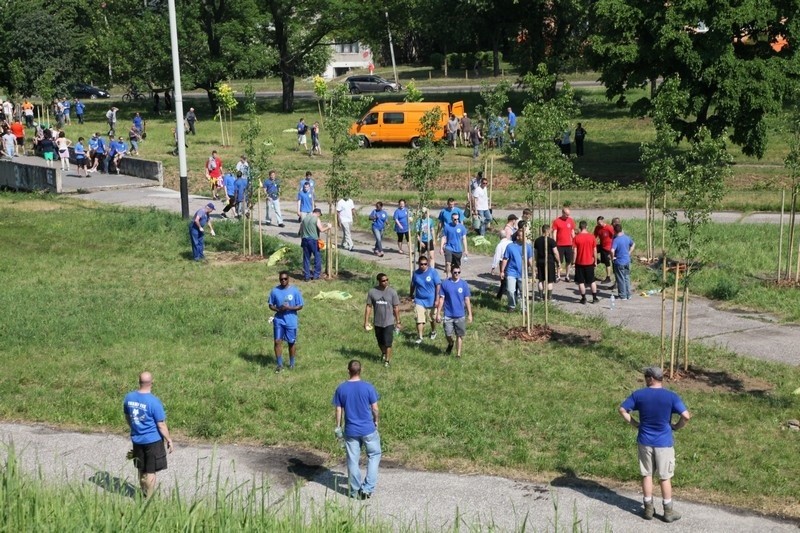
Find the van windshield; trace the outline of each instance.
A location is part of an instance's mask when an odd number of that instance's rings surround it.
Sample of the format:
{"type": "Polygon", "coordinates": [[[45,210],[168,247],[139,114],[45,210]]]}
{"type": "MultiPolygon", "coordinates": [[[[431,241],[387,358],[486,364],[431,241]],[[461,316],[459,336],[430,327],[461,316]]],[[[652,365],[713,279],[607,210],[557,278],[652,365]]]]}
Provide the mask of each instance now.
{"type": "Polygon", "coordinates": [[[363,119],[362,123],[365,125],[377,124],[378,122],[378,113],[368,113],[363,119]]]}

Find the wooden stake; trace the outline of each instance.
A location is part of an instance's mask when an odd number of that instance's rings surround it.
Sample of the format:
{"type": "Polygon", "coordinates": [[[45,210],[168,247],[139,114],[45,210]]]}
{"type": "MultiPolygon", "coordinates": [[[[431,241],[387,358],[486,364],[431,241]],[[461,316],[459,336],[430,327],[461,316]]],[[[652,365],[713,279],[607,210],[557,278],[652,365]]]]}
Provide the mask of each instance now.
{"type": "Polygon", "coordinates": [[[221,145],[225,147],[225,141],[224,124],[223,126],[224,118],[222,112],[221,107],[218,106],[218,115],[220,120],[221,136],[221,145]]]}
{"type": "Polygon", "coordinates": [[[491,162],[489,177],[489,194],[488,192],[489,207],[491,210],[492,206],[492,201],[493,179],[493,169],[495,157],[496,156],[492,155],[491,162]]]}
{"type": "Polygon", "coordinates": [[[666,299],[667,277],[667,263],[666,236],[666,191],[665,191],[662,202],[662,276],[661,295],[662,299],[661,310],[661,335],[660,358],[660,367],[664,369],[664,364],[666,352],[666,328],[665,324],[666,316],[666,299]]]}
{"type": "Polygon", "coordinates": [[[678,290],[680,274],[680,264],[677,264],[675,271],[675,280],[673,300],[672,319],[671,344],[670,361],[670,380],[674,377],[675,362],[676,356],[676,330],[678,319],[677,321],[678,299],[678,290]]]}
{"type": "Polygon", "coordinates": [[[800,279],[800,245],[798,245],[797,261],[797,265],[795,271],[795,276],[794,280],[796,284],[800,279]]]}
{"type": "Polygon", "coordinates": [[[776,280],[781,280],[782,263],[784,223],[785,201],[785,188],[782,191],[781,214],[779,235],[778,258],[777,275],[776,280]]]}
{"type": "Polygon", "coordinates": [[[684,355],[684,371],[688,371],[689,357],[689,287],[687,282],[684,287],[683,306],[683,315],[684,355]]]}
{"type": "Polygon", "coordinates": [[[260,255],[263,259],[264,255],[263,248],[263,227],[261,223],[262,219],[261,212],[261,200],[260,195],[261,191],[261,187],[257,187],[257,212],[259,224],[259,247],[260,255]]]}

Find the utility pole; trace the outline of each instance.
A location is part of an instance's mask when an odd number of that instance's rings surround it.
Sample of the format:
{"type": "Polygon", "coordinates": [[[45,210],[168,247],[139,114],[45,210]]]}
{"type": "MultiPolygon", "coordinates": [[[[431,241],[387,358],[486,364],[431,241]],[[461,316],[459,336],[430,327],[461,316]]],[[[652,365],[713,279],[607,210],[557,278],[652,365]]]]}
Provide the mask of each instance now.
{"type": "Polygon", "coordinates": [[[385,11],[385,15],[387,22],[387,28],[391,59],[395,84],[399,85],[398,77],[397,73],[395,57],[393,46],[391,31],[389,21],[389,16],[388,11],[385,11]]]}
{"type": "Polygon", "coordinates": [[[178,146],[181,207],[182,218],[190,217],[188,199],[188,175],[186,155],[185,134],[183,123],[183,104],[180,69],[177,30],[175,0],[168,0],[171,45],[173,69],[174,96],[176,127],[176,138],[178,146]]]}

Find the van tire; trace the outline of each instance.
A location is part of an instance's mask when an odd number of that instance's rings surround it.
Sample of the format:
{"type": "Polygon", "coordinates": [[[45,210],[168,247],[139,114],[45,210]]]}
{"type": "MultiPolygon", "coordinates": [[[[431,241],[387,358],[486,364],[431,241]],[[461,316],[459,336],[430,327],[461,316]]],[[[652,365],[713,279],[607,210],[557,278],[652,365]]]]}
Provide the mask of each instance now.
{"type": "Polygon", "coordinates": [[[416,149],[420,147],[419,141],[419,137],[415,137],[411,139],[410,144],[411,148],[416,149]]]}
{"type": "Polygon", "coordinates": [[[370,148],[371,144],[368,138],[364,136],[359,136],[358,140],[359,144],[360,147],[365,148],[370,148]]]}

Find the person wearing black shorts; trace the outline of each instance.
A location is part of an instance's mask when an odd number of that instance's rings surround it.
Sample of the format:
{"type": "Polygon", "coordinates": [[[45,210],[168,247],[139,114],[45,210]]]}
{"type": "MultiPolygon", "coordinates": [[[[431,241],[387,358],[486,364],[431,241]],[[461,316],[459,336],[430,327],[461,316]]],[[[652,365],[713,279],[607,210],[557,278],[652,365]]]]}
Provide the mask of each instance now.
{"type": "Polygon", "coordinates": [[[555,240],[550,237],[550,225],[543,225],[541,228],[541,236],[536,239],[533,245],[536,262],[536,274],[538,282],[538,291],[542,300],[548,298],[553,289],[553,284],[556,279],[556,266],[559,262],[559,252],[555,240]],[[545,274],[545,263],[547,266],[546,277],[545,274]],[[545,293],[545,281],[547,284],[547,290],[545,293]]]}
{"type": "Polygon", "coordinates": [[[580,221],[579,226],[579,232],[575,237],[573,241],[576,252],[575,271],[575,281],[578,285],[579,290],[581,297],[580,304],[586,304],[586,287],[590,286],[592,295],[592,303],[597,303],[599,300],[597,296],[597,285],[595,279],[595,271],[597,263],[597,255],[596,250],[597,244],[596,237],[588,232],[588,225],[587,221],[580,221]]]}
{"type": "Polygon", "coordinates": [[[389,286],[389,277],[383,273],[379,273],[376,277],[379,285],[369,290],[366,300],[364,323],[364,328],[368,331],[374,326],[376,339],[381,353],[384,364],[387,368],[391,365],[392,347],[395,330],[400,328],[399,306],[400,302],[397,292],[389,286]],[[370,314],[374,311],[374,321],[370,326],[370,314]]]}
{"type": "Polygon", "coordinates": [[[133,460],[135,466],[139,472],[140,486],[145,497],[151,496],[156,487],[156,473],[167,468],[167,452],[172,453],[173,445],[167,425],[165,412],[161,401],[151,392],[153,381],[151,372],[142,372],[139,376],[139,388],[127,394],[123,402],[123,409],[126,420],[129,426],[133,448],[129,455],[133,460]]]}

